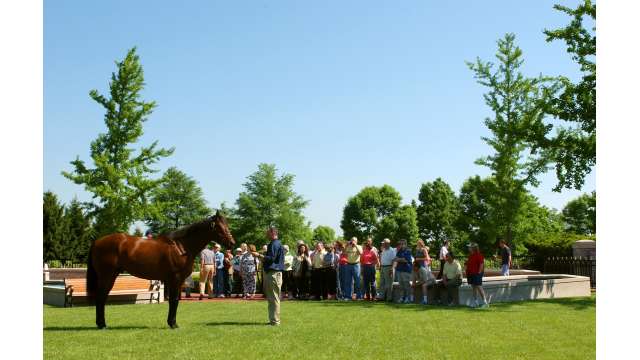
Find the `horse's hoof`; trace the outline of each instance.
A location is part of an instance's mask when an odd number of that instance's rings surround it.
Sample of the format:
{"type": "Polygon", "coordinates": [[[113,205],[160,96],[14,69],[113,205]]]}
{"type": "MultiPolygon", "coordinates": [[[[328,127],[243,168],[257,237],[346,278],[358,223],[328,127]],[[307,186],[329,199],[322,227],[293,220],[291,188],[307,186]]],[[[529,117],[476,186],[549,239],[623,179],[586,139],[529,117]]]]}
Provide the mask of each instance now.
{"type": "Polygon", "coordinates": [[[98,329],[106,329],[106,324],[99,324],[98,326],[97,324],[98,329]]]}
{"type": "Polygon", "coordinates": [[[171,324],[169,325],[171,329],[176,329],[180,327],[176,324],[171,324]]]}

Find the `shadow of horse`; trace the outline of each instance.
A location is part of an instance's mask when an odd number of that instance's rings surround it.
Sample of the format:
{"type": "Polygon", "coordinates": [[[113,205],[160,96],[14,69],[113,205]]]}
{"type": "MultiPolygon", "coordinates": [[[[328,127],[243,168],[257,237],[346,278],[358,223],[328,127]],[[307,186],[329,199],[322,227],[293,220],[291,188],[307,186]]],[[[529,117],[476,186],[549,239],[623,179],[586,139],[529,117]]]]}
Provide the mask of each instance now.
{"type": "MultiPolygon", "coordinates": [[[[87,327],[81,326],[53,326],[49,327],[44,327],[43,331],[94,331],[101,330],[93,326],[87,327]]],[[[126,330],[147,329],[151,329],[146,326],[115,326],[113,327],[108,327],[105,329],[112,330],[126,330]]]]}

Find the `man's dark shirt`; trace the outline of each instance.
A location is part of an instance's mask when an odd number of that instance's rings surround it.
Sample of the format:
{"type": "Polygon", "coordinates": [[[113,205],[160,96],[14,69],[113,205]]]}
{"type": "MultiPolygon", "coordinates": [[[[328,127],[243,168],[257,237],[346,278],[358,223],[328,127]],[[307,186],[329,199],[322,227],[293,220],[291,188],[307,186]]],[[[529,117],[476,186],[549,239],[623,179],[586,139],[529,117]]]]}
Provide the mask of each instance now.
{"type": "Polygon", "coordinates": [[[284,271],[284,255],[285,257],[284,249],[279,239],[275,239],[268,244],[266,253],[263,260],[264,262],[264,267],[265,271],[273,270],[278,271],[284,271]]]}
{"type": "Polygon", "coordinates": [[[504,265],[508,265],[509,263],[509,258],[511,254],[511,251],[509,247],[506,246],[500,249],[500,251],[502,260],[501,264],[504,265]]]}
{"type": "Polygon", "coordinates": [[[412,270],[412,258],[411,251],[409,248],[405,248],[401,250],[397,250],[396,257],[405,259],[407,261],[405,262],[398,262],[396,266],[396,271],[401,272],[406,272],[410,273],[412,270]]]}

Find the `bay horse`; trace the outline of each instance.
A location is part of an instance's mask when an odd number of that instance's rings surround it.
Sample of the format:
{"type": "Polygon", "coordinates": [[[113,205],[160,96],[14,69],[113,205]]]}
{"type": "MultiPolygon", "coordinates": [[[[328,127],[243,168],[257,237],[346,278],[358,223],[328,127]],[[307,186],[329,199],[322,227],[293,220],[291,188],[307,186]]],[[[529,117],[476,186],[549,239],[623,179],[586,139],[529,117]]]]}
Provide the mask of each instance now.
{"type": "Polygon", "coordinates": [[[132,236],[122,233],[118,233],[105,236],[97,240],[91,245],[88,258],[86,282],[87,294],[90,301],[95,301],[96,311],[96,324],[99,329],[106,328],[104,313],[105,304],[109,293],[119,273],[126,271],[132,275],[149,280],[163,280],[169,295],[169,310],[167,322],[170,328],[177,328],[176,314],[180,296],[180,289],[186,278],[191,274],[195,258],[210,242],[215,241],[222,244],[226,247],[231,247],[236,243],[229,230],[226,219],[218,211],[214,216],[152,239],[148,239],[132,236]]]}

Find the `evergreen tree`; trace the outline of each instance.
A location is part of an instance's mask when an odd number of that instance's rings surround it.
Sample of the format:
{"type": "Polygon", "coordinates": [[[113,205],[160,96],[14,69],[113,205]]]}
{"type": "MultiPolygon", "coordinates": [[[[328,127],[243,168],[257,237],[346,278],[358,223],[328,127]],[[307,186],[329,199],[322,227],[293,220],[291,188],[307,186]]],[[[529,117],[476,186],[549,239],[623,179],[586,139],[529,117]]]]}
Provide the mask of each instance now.
{"type": "Polygon", "coordinates": [[[86,214],[81,204],[77,199],[73,199],[65,211],[66,224],[68,227],[67,233],[68,237],[64,243],[66,255],[65,259],[80,263],[86,262],[91,243],[94,239],[94,231],[90,215],[86,214]]]}
{"type": "Polygon", "coordinates": [[[48,191],[43,194],[43,258],[44,262],[52,260],[64,260],[65,253],[64,244],[64,240],[66,235],[67,227],[64,215],[64,206],[60,204],[55,193],[48,191]]]}
{"type": "Polygon", "coordinates": [[[257,246],[267,244],[266,230],[272,224],[278,228],[281,241],[292,246],[299,240],[310,241],[312,236],[312,231],[309,223],[305,218],[302,212],[309,202],[293,191],[294,175],[288,174],[277,175],[277,170],[274,164],[263,164],[258,165],[258,170],[248,177],[248,181],[244,184],[245,190],[240,194],[236,202],[237,208],[233,211],[234,225],[234,237],[240,242],[251,243],[257,246]]]}
{"type": "Polygon", "coordinates": [[[433,182],[427,182],[422,185],[419,194],[419,198],[420,204],[417,208],[417,218],[420,236],[427,240],[435,241],[434,246],[440,247],[445,239],[452,239],[456,237],[456,231],[455,226],[458,219],[460,210],[457,197],[449,185],[440,178],[438,178],[433,182]]]}
{"type": "Polygon", "coordinates": [[[143,71],[134,47],[127,54],[124,60],[116,63],[118,72],[113,73],[109,85],[111,95],[107,98],[93,89],[90,93],[91,98],[106,109],[104,120],[108,132],[100,134],[91,144],[91,157],[95,167],[89,169],[79,157],[70,163],[75,167],[72,172],[62,172],[63,175],[77,184],[82,184],[87,191],[92,193],[96,202],[88,204],[96,218],[96,235],[100,236],[115,232],[128,232],[130,226],[135,220],[144,219],[147,214],[147,197],[163,180],[151,180],[147,175],[156,172],[149,167],[160,159],[173,153],[173,149],[156,149],[157,141],[146,147],[141,147],[136,155],[131,147],[143,134],[143,124],[156,106],[155,102],[145,102],[140,97],[140,93],[145,85],[143,71]]]}
{"type": "Polygon", "coordinates": [[[196,181],[179,170],[174,167],[170,167],[164,174],[162,178],[162,184],[152,192],[151,210],[146,222],[154,234],[159,234],[177,229],[183,226],[191,224],[202,220],[213,212],[209,209],[204,198],[203,192],[196,181]]]}

